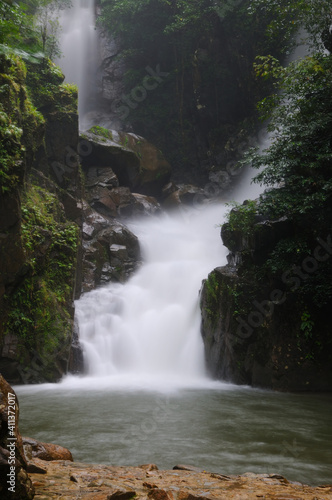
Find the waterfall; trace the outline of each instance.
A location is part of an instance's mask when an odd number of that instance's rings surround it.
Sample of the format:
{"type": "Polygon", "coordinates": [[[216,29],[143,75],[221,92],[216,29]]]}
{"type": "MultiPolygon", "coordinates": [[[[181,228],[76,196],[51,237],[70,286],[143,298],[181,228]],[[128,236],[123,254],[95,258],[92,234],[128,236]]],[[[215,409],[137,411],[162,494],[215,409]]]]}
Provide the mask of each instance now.
{"type": "Polygon", "coordinates": [[[85,294],[76,303],[76,312],[80,329],[80,337],[84,350],[88,375],[99,378],[106,377],[111,384],[139,382],[144,385],[167,383],[185,385],[206,380],[203,344],[200,333],[199,291],[203,280],[211,270],[225,260],[226,251],[220,239],[220,228],[215,226],[222,221],[224,209],[222,205],[181,213],[166,215],[134,221],[130,227],[140,240],[144,262],[138,272],[125,284],[111,284],[85,294]]]}
{"type": "Polygon", "coordinates": [[[96,84],[95,83],[95,76],[98,63],[97,34],[95,27],[95,0],[72,0],[72,6],[68,9],[62,10],[59,20],[62,30],[60,41],[60,49],[63,55],[57,62],[65,75],[65,81],[69,83],[73,83],[77,84],[79,90],[78,107],[80,118],[80,125],[84,120],[84,115],[93,108],[94,102],[96,84]]]}

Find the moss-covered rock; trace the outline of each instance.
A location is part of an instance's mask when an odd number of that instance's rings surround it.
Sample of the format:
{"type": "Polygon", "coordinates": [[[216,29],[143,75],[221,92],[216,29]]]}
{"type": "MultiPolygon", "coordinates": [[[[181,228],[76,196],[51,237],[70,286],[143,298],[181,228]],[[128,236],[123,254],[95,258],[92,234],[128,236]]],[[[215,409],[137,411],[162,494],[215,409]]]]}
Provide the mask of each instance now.
{"type": "Polygon", "coordinates": [[[330,303],[314,304],[310,296],[311,279],[318,276],[321,263],[327,261],[331,251],[328,240],[315,245],[312,250],[297,266],[293,263],[283,268],[280,273],[274,274],[271,269],[271,252],[281,241],[289,243],[290,224],[287,219],[273,221],[252,221],[252,231],[244,232],[244,228],[232,227],[232,222],[222,228],[223,240],[231,250],[227,266],[215,269],[204,283],[201,296],[202,330],[207,366],[214,377],[244,384],[287,391],[330,391],[332,387],[332,377],[331,338],[329,325],[330,303]]]}
{"type": "Polygon", "coordinates": [[[60,70],[47,60],[35,65],[29,64],[28,71],[23,61],[16,56],[0,55],[0,94],[2,98],[0,108],[0,175],[1,179],[0,204],[0,310],[0,371],[5,374],[10,382],[24,383],[56,380],[67,371],[70,355],[73,326],[73,300],[78,279],[77,262],[80,245],[80,228],[82,221],[79,208],[82,191],[80,170],[77,152],[78,142],[77,89],[63,84],[63,76],[60,70]],[[53,162],[68,162],[67,157],[74,150],[75,164],[64,168],[64,175],[59,176],[53,162]]]}

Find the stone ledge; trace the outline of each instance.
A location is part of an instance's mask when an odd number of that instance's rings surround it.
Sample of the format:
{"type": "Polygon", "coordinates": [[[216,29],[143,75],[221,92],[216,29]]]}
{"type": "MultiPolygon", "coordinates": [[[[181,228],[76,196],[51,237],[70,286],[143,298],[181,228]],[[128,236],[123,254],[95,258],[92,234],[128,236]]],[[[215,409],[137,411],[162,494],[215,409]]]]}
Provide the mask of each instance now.
{"type": "Polygon", "coordinates": [[[332,485],[313,487],[291,482],[278,474],[255,474],[249,473],[239,476],[228,476],[205,471],[199,472],[195,470],[158,470],[157,466],[119,467],[103,465],[95,465],[65,461],[44,462],[38,459],[33,459],[35,464],[47,470],[47,474],[30,474],[36,492],[35,499],[41,500],[61,498],[67,500],[81,499],[102,500],[110,500],[114,499],[123,500],[132,498],[139,499],[170,500],[211,500],[232,499],[255,500],[259,499],[290,500],[332,500],[332,485]]]}

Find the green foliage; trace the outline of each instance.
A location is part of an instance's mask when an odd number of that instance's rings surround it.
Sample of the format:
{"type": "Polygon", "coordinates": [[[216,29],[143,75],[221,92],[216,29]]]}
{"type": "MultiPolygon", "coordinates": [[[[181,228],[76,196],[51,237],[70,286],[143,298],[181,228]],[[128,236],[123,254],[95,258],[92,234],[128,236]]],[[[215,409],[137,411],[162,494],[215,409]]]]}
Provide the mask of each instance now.
{"type": "Polygon", "coordinates": [[[27,65],[29,70],[27,76],[27,87],[32,99],[38,110],[49,113],[53,111],[59,111],[68,114],[77,113],[77,104],[78,90],[77,86],[73,84],[63,83],[64,75],[59,67],[49,60],[44,60],[42,65],[33,64],[29,62],[27,65]]]}
{"type": "Polygon", "coordinates": [[[305,339],[309,339],[312,338],[314,323],[308,310],[306,310],[302,313],[301,318],[301,324],[300,328],[304,335],[305,339]]]}
{"type": "Polygon", "coordinates": [[[246,235],[251,235],[255,230],[254,226],[255,218],[257,214],[257,200],[248,200],[242,204],[238,203],[234,201],[225,205],[231,207],[226,215],[226,220],[228,224],[228,229],[232,231],[239,231],[246,235]]]}
{"type": "Polygon", "coordinates": [[[12,52],[26,60],[34,62],[40,62],[44,56],[53,59],[60,56],[59,41],[60,27],[58,18],[61,10],[71,5],[70,0],[26,0],[19,3],[7,2],[0,0],[0,53],[7,53],[12,52]]]}
{"type": "Polygon", "coordinates": [[[68,309],[72,299],[72,285],[74,277],[77,248],[79,239],[78,227],[73,223],[66,222],[62,207],[55,195],[37,186],[32,186],[26,191],[22,206],[22,240],[30,270],[29,274],[7,300],[9,312],[6,328],[6,333],[15,332],[20,338],[24,346],[28,348],[38,347],[39,352],[51,352],[61,344],[61,340],[70,335],[71,327],[68,309]]]}
{"type": "MultiPolygon", "coordinates": [[[[138,134],[146,137],[167,153],[168,159],[176,172],[190,171],[192,183],[201,168],[197,157],[197,143],[206,144],[212,149],[212,145],[222,149],[221,143],[225,144],[230,136],[221,136],[220,130],[236,129],[237,123],[256,113],[254,95],[261,91],[253,78],[251,65],[259,47],[264,51],[271,50],[275,56],[276,41],[267,42],[264,34],[266,25],[272,15],[248,15],[246,2],[234,2],[206,0],[187,1],[183,0],[103,0],[101,16],[97,19],[102,26],[118,36],[121,49],[120,56],[124,58],[128,69],[124,79],[126,96],[131,100],[131,92],[144,84],[151,73],[146,68],[153,70],[158,66],[162,72],[168,73],[167,77],[157,80],[151,79],[152,88],[143,101],[124,108],[128,113],[126,120],[138,134]],[[204,123],[204,130],[200,131],[199,123],[204,123]],[[216,136],[216,140],[211,141],[210,137],[216,136]]],[[[125,101],[118,105],[123,111],[125,101]]]]}
{"type": "Polygon", "coordinates": [[[286,38],[302,29],[306,35],[302,35],[306,42],[317,48],[321,46],[322,34],[326,28],[330,26],[332,22],[332,11],[330,2],[323,0],[280,0],[276,2],[273,0],[252,0],[250,3],[249,11],[256,14],[260,14],[269,13],[271,20],[267,27],[267,35],[271,38],[286,38]]]}
{"type": "Polygon", "coordinates": [[[112,132],[109,130],[103,127],[99,126],[94,126],[90,128],[89,131],[95,134],[111,140],[113,139],[112,132]]]}
{"type": "Polygon", "coordinates": [[[25,152],[28,147],[32,152],[38,147],[44,125],[44,120],[41,114],[35,108],[27,96],[25,87],[26,71],[26,67],[21,58],[16,55],[12,54],[10,55],[0,55],[0,94],[1,98],[0,111],[0,169],[1,191],[3,193],[10,191],[19,185],[23,181],[24,167],[26,156],[25,152]]]}
{"type": "Polygon", "coordinates": [[[279,105],[274,109],[270,117],[269,130],[275,134],[272,143],[263,153],[252,151],[246,157],[256,169],[266,166],[256,177],[255,181],[272,187],[270,191],[264,195],[259,208],[274,218],[286,214],[293,220],[297,220],[305,215],[315,218],[317,222],[323,223],[327,207],[332,195],[332,184],[331,171],[332,163],[331,140],[332,118],[332,56],[321,53],[317,53],[291,64],[285,73],[280,85],[279,105]]]}

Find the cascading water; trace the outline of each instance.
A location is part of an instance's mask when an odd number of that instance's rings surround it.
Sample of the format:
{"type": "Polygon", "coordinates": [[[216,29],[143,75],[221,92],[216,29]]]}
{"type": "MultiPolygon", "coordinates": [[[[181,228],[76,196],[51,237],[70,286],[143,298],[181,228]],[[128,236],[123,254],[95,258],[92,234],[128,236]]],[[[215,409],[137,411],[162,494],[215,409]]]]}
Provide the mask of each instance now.
{"type": "Polygon", "coordinates": [[[72,0],[72,4],[71,8],[63,10],[59,20],[62,30],[60,41],[60,48],[62,56],[57,62],[65,75],[65,81],[68,83],[74,83],[78,85],[79,92],[78,107],[80,118],[80,123],[84,121],[84,116],[90,109],[93,105],[95,90],[95,76],[98,63],[97,34],[95,27],[95,0],[72,0]]]}
{"type": "MultiPolygon", "coordinates": [[[[126,284],[111,284],[83,295],[76,303],[76,312],[80,329],[80,337],[84,350],[88,376],[105,381],[106,385],[132,386],[138,383],[143,387],[182,386],[208,384],[204,363],[204,350],[200,332],[199,292],[202,281],[215,267],[226,264],[227,249],[222,245],[218,224],[222,223],[226,207],[220,203],[176,213],[132,221],[130,227],[139,238],[143,254],[143,266],[126,284]]],[[[235,195],[237,200],[257,196],[261,189],[258,185],[248,186],[250,181],[246,178],[245,185],[235,195]]],[[[247,177],[253,174],[248,172],[247,177]]]]}
{"type": "Polygon", "coordinates": [[[202,281],[212,269],[223,262],[227,250],[222,246],[217,225],[223,219],[223,208],[219,205],[180,214],[168,215],[134,221],[130,227],[139,238],[142,247],[144,263],[139,271],[125,284],[113,284],[85,294],[75,305],[80,328],[80,337],[84,348],[88,374],[95,377],[107,377],[110,384],[134,384],[138,382],[147,386],[165,384],[187,385],[205,379],[203,346],[200,334],[200,314],[198,302],[198,294],[202,281]]]}

